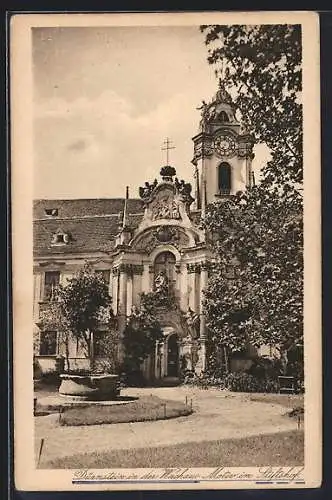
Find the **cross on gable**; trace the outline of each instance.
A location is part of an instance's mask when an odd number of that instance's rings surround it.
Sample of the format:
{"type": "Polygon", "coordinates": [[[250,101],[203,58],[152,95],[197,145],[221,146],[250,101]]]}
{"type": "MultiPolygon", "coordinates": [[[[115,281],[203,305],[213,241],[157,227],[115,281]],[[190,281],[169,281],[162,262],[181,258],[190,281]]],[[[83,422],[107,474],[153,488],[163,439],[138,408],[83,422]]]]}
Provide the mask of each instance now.
{"type": "Polygon", "coordinates": [[[161,147],[161,150],[166,151],[166,165],[169,165],[169,152],[171,149],[175,149],[175,146],[171,146],[172,142],[168,137],[167,137],[164,142],[163,145],[165,147],[161,147]]]}

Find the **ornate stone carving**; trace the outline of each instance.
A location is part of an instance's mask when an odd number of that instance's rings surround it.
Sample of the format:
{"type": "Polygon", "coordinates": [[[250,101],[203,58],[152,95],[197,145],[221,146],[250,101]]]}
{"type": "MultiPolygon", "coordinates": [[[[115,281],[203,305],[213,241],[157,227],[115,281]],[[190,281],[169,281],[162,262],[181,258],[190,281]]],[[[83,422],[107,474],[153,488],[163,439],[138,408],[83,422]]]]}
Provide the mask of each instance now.
{"type": "Polygon", "coordinates": [[[251,158],[252,154],[253,154],[252,149],[253,151],[253,143],[249,142],[240,142],[238,150],[238,156],[242,158],[244,157],[247,158],[251,158]]]}
{"type": "Polygon", "coordinates": [[[196,339],[199,337],[200,325],[200,319],[198,314],[193,311],[189,308],[187,312],[182,312],[181,317],[182,326],[191,339],[196,339]]]}
{"type": "Polygon", "coordinates": [[[174,199],[173,195],[168,194],[160,198],[156,202],[152,207],[152,220],[165,219],[180,219],[180,215],[178,203],[174,199]]]}
{"type": "Polygon", "coordinates": [[[161,243],[167,243],[175,239],[176,237],[176,232],[177,234],[176,228],[169,226],[161,226],[153,233],[156,239],[161,243]]]}
{"type": "Polygon", "coordinates": [[[206,261],[205,262],[201,262],[200,266],[201,268],[201,270],[205,271],[209,271],[209,270],[211,266],[210,262],[206,261]]]}
{"type": "Polygon", "coordinates": [[[176,179],[175,177],[175,184],[180,200],[187,204],[191,204],[194,200],[191,195],[192,187],[190,183],[186,183],[183,179],[180,182],[177,177],[176,179]]]}
{"type": "Polygon", "coordinates": [[[143,187],[139,187],[139,194],[142,199],[148,199],[151,195],[152,192],[157,185],[158,183],[157,179],[155,179],[153,183],[145,182],[144,186],[143,187]]]}
{"type": "Polygon", "coordinates": [[[199,273],[200,271],[200,264],[198,263],[188,263],[187,265],[187,269],[188,273],[199,273]]]}
{"type": "Polygon", "coordinates": [[[119,273],[124,273],[128,275],[131,275],[132,273],[132,266],[131,264],[123,263],[119,265],[118,270],[119,268],[119,273]]]}
{"type": "Polygon", "coordinates": [[[177,227],[173,226],[158,226],[158,228],[154,230],[152,229],[141,236],[139,240],[132,245],[135,250],[142,251],[149,253],[156,247],[162,244],[169,243],[173,245],[178,248],[184,247],[188,246],[190,241],[188,235],[184,231],[177,227]]]}
{"type": "Polygon", "coordinates": [[[194,145],[194,159],[196,160],[210,156],[213,154],[213,148],[212,139],[204,137],[202,137],[198,143],[197,141],[194,145]]]}
{"type": "Polygon", "coordinates": [[[154,280],[154,286],[155,292],[160,294],[165,295],[168,293],[168,279],[166,274],[163,270],[161,272],[157,274],[154,280]]]}
{"type": "Polygon", "coordinates": [[[133,264],[132,267],[132,273],[135,275],[142,275],[143,273],[143,265],[141,265],[133,264]]]}

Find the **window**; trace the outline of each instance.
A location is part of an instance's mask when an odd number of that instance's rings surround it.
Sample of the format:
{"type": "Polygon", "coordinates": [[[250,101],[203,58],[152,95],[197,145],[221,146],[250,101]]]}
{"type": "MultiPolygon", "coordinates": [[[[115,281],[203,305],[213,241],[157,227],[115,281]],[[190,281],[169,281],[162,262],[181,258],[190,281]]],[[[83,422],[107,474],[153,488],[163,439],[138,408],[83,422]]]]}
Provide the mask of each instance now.
{"type": "Polygon", "coordinates": [[[47,271],[46,273],[45,271],[44,288],[44,300],[51,300],[54,298],[54,294],[55,288],[59,285],[60,277],[60,271],[47,271]]]}
{"type": "Polygon", "coordinates": [[[219,193],[222,194],[230,194],[231,188],[231,168],[229,164],[227,163],[223,163],[219,165],[218,170],[218,183],[219,193]]]}
{"type": "Polygon", "coordinates": [[[219,118],[220,121],[225,122],[229,122],[229,118],[226,112],[225,111],[221,111],[218,118],[219,118]]]}
{"type": "Polygon", "coordinates": [[[45,209],[45,213],[47,216],[54,217],[58,216],[58,209],[56,208],[48,208],[50,209],[45,209]]]}
{"type": "Polygon", "coordinates": [[[100,276],[106,284],[107,285],[109,285],[110,281],[110,270],[108,269],[106,270],[95,270],[96,274],[100,276]]]}
{"type": "Polygon", "coordinates": [[[42,355],[55,355],[57,351],[57,332],[55,331],[43,331],[40,333],[40,337],[39,354],[42,355]]]}
{"type": "Polygon", "coordinates": [[[57,232],[53,234],[51,244],[54,245],[63,245],[69,243],[70,238],[69,234],[62,231],[63,230],[58,230],[57,232]]]}

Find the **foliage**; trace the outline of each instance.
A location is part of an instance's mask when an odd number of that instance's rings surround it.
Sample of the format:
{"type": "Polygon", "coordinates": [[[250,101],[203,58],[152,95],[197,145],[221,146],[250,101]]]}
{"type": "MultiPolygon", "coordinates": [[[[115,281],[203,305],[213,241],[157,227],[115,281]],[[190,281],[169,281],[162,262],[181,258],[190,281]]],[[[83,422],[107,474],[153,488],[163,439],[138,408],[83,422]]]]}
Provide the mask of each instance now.
{"type": "MultiPolygon", "coordinates": [[[[40,326],[44,332],[46,336],[48,331],[57,331],[58,341],[59,345],[63,345],[65,349],[66,367],[68,371],[70,370],[69,351],[69,345],[71,337],[71,333],[67,319],[63,312],[61,308],[61,304],[57,299],[57,290],[55,290],[54,295],[55,300],[50,301],[47,305],[47,307],[44,307],[40,313],[40,326]]],[[[38,349],[39,347],[39,334],[38,336],[38,349]]]]}
{"type": "Polygon", "coordinates": [[[127,374],[134,371],[139,373],[141,364],[153,351],[155,348],[156,341],[163,339],[161,327],[157,319],[157,314],[156,309],[159,305],[156,302],[156,294],[152,293],[142,293],[141,298],[140,309],[134,307],[123,334],[123,342],[125,353],[123,371],[127,374]]]}
{"type": "Polygon", "coordinates": [[[225,380],[225,385],[228,390],[235,392],[260,392],[264,393],[277,392],[279,388],[277,380],[272,378],[266,378],[260,379],[249,373],[245,372],[239,372],[235,373],[229,373],[225,380]]]}
{"type": "Polygon", "coordinates": [[[102,333],[98,339],[99,351],[103,354],[95,363],[95,372],[107,373],[111,374],[119,372],[119,335],[118,330],[110,326],[108,330],[102,333]]]}
{"type": "Polygon", "coordinates": [[[223,373],[218,376],[209,372],[199,375],[194,375],[185,379],[183,384],[195,386],[203,389],[207,389],[210,387],[214,387],[222,390],[226,389],[233,392],[266,393],[276,393],[279,389],[278,381],[276,377],[267,376],[260,378],[246,371],[239,372],[223,373]]]}
{"type": "Polygon", "coordinates": [[[271,152],[271,159],[263,169],[265,183],[278,182],[280,185],[302,183],[302,102],[301,104],[302,76],[301,29],[300,25],[222,25],[200,26],[205,35],[205,42],[209,48],[208,63],[215,65],[216,75],[222,76],[225,87],[232,88],[235,95],[234,100],[236,107],[241,111],[241,120],[249,132],[254,135],[257,141],[266,144],[271,152]]]}
{"type": "MultiPolygon", "coordinates": [[[[58,287],[57,294],[58,302],[60,311],[64,318],[72,335],[78,340],[84,340],[89,358],[91,355],[91,333],[97,330],[100,323],[100,316],[104,308],[110,310],[111,299],[108,292],[108,288],[102,277],[95,273],[87,263],[76,274],[73,278],[69,279],[65,286],[61,285],[58,287]]],[[[113,316],[110,313],[109,317],[113,316]]]]}
{"type": "Polygon", "coordinates": [[[49,329],[58,331],[58,343],[65,345],[67,371],[70,371],[69,354],[69,345],[71,338],[79,341],[83,341],[88,357],[92,358],[91,345],[91,334],[95,331],[101,323],[109,327],[104,340],[106,352],[105,355],[106,360],[110,357],[109,361],[113,363],[115,353],[113,323],[113,314],[110,306],[111,300],[106,283],[100,275],[96,274],[90,266],[86,264],[64,285],[59,285],[54,292],[54,299],[48,303],[46,307],[41,311],[40,326],[46,333],[49,329]]]}
{"type": "Polygon", "coordinates": [[[302,113],[301,30],[299,25],[238,25],[228,26],[215,25],[202,27],[209,50],[208,62],[216,67],[216,75],[221,77],[225,88],[231,90],[235,106],[240,112],[241,120],[248,132],[252,134],[257,142],[265,143],[270,150],[271,160],[261,169],[262,177],[259,185],[243,193],[238,193],[232,199],[209,206],[203,226],[209,234],[214,236],[212,245],[215,259],[206,294],[207,323],[214,345],[228,347],[231,351],[244,349],[248,343],[257,347],[262,344],[270,344],[285,352],[292,346],[302,342],[303,320],[303,271],[302,252],[303,242],[301,185],[302,179],[302,113]]]}
{"type": "Polygon", "coordinates": [[[216,233],[218,237],[213,244],[215,260],[205,295],[205,306],[207,314],[207,324],[211,332],[213,342],[221,345],[225,344],[232,350],[241,350],[249,343],[256,347],[265,344],[274,346],[282,351],[287,351],[290,347],[302,342],[303,328],[303,272],[301,198],[295,191],[290,191],[288,196],[279,193],[277,188],[269,189],[259,186],[249,192],[239,193],[230,201],[208,207],[204,225],[210,233],[216,233]]]}

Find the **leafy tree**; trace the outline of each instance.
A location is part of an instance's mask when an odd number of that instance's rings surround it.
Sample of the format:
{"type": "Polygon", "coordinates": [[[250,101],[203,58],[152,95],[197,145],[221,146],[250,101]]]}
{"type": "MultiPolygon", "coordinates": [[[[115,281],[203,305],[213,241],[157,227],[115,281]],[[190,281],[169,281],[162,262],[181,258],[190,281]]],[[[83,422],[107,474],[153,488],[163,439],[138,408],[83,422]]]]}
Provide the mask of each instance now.
{"type": "Polygon", "coordinates": [[[92,334],[98,327],[104,308],[110,310],[111,299],[108,292],[108,288],[104,280],[97,274],[93,270],[87,263],[73,278],[69,279],[65,286],[59,286],[58,292],[59,304],[61,312],[65,318],[72,335],[77,339],[83,341],[86,347],[88,357],[91,358],[91,344],[92,334]]]}
{"type": "Polygon", "coordinates": [[[260,185],[249,192],[238,193],[233,199],[208,207],[204,224],[208,231],[218,236],[212,243],[215,259],[206,292],[205,306],[207,314],[207,324],[212,334],[212,339],[216,344],[227,345],[231,351],[244,349],[248,343],[257,347],[263,344],[273,345],[282,353],[298,343],[302,343],[303,327],[303,304],[302,219],[301,215],[302,201],[301,196],[295,191],[290,191],[289,195],[279,192],[278,188],[268,189],[260,185]]]}
{"type": "Polygon", "coordinates": [[[94,271],[87,263],[64,285],[59,285],[56,290],[54,296],[54,300],[48,306],[43,313],[41,320],[42,325],[45,330],[49,326],[55,327],[59,333],[61,338],[65,343],[66,347],[67,368],[69,371],[69,342],[71,338],[77,341],[81,341],[85,348],[87,356],[90,360],[92,369],[93,367],[92,336],[100,324],[111,323],[113,316],[111,308],[111,299],[108,292],[108,288],[102,277],[94,272],[94,271]]]}
{"type": "MultiPolygon", "coordinates": [[[[54,292],[54,300],[50,301],[47,305],[47,307],[43,308],[40,314],[40,326],[44,332],[53,331],[57,331],[59,345],[64,346],[65,350],[66,367],[68,371],[70,370],[69,349],[69,345],[71,337],[71,333],[68,322],[61,309],[59,301],[57,299],[57,289],[54,292]]],[[[36,337],[35,348],[35,355],[37,352],[37,347],[39,351],[39,334],[37,339],[36,337]]]]}
{"type": "Polygon", "coordinates": [[[302,114],[301,29],[299,25],[237,25],[229,26],[200,26],[209,48],[208,63],[215,65],[216,76],[220,76],[225,88],[231,91],[234,103],[239,111],[239,117],[248,132],[255,137],[256,142],[265,143],[270,150],[271,158],[261,169],[262,178],[259,186],[238,194],[228,201],[216,203],[209,207],[203,224],[209,235],[214,235],[212,245],[215,258],[206,293],[205,305],[212,343],[219,349],[224,344],[231,351],[245,349],[248,343],[258,346],[262,344],[272,344],[283,352],[302,341],[303,324],[303,272],[302,251],[303,243],[302,214],[302,114]]]}
{"type": "Polygon", "coordinates": [[[141,300],[139,309],[134,307],[132,313],[128,319],[128,323],[124,331],[123,338],[123,342],[125,354],[124,363],[124,370],[126,373],[139,372],[142,362],[154,351],[156,342],[162,339],[163,335],[161,327],[157,319],[157,310],[160,305],[158,297],[156,293],[141,293],[141,300]]]}
{"type": "Polygon", "coordinates": [[[302,105],[301,101],[302,81],[301,25],[220,25],[200,26],[205,35],[205,42],[209,48],[208,63],[215,65],[216,75],[221,76],[225,87],[233,90],[234,101],[241,114],[241,120],[249,132],[255,136],[257,142],[265,143],[271,151],[271,159],[263,169],[264,183],[276,182],[282,185],[288,183],[297,184],[302,182],[302,105]]]}

